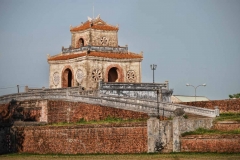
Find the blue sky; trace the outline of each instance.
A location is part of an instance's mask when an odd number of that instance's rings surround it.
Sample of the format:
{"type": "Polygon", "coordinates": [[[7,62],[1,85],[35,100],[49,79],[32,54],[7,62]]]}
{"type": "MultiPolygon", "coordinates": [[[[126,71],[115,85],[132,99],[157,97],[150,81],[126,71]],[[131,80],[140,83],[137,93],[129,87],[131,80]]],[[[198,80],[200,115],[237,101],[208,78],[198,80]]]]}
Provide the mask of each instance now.
{"type": "Polygon", "coordinates": [[[20,91],[23,91],[23,86],[36,87],[48,87],[49,75],[49,67],[47,61],[47,54],[54,55],[60,53],[62,46],[67,47],[71,44],[70,25],[75,26],[86,21],[88,16],[93,18],[93,3],[95,18],[99,13],[102,19],[113,25],[119,24],[120,29],[118,33],[119,45],[123,46],[127,44],[130,51],[140,53],[142,50],[144,54],[144,59],[142,63],[142,82],[152,82],[152,72],[150,68],[150,64],[157,64],[157,69],[155,72],[155,82],[163,82],[167,79],[175,95],[194,95],[194,89],[191,87],[186,87],[186,82],[195,85],[206,83],[207,87],[199,87],[197,90],[197,95],[205,96],[211,99],[227,99],[229,94],[240,93],[240,0],[185,0],[181,1],[177,0],[100,0],[66,0],[62,1],[56,0],[0,0],[0,95],[13,93],[17,91],[16,85],[20,85],[20,91]]]}

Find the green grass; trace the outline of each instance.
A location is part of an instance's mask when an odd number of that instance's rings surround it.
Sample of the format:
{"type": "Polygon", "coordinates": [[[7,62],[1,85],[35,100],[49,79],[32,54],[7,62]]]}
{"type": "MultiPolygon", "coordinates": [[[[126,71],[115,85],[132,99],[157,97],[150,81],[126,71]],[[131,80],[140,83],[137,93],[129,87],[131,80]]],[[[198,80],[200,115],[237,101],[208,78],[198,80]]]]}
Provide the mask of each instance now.
{"type": "Polygon", "coordinates": [[[125,123],[140,122],[147,122],[147,119],[127,119],[117,118],[109,116],[108,117],[102,120],[99,120],[87,121],[83,118],[79,119],[80,120],[74,123],[70,122],[72,123],[63,122],[55,123],[51,124],[51,126],[60,126],[75,125],[93,124],[104,124],[119,123],[125,123]]]}
{"type": "Polygon", "coordinates": [[[182,116],[186,119],[188,119],[188,115],[184,114],[186,115],[182,116]]]}
{"type": "Polygon", "coordinates": [[[223,131],[211,129],[198,128],[197,130],[183,133],[182,135],[183,137],[189,135],[206,135],[206,134],[210,135],[213,134],[211,135],[220,134],[225,134],[223,135],[230,134],[240,134],[240,129],[228,131],[223,131]]]}
{"type": "Polygon", "coordinates": [[[220,116],[216,118],[215,122],[216,121],[236,121],[240,122],[240,113],[223,113],[221,114],[220,115],[220,116]]]}
{"type": "Polygon", "coordinates": [[[9,159],[26,160],[36,160],[47,159],[62,160],[69,159],[67,160],[78,159],[86,159],[99,160],[97,159],[106,160],[116,160],[114,159],[120,160],[124,160],[128,159],[135,160],[143,160],[148,159],[155,160],[159,159],[164,160],[193,160],[191,159],[198,160],[207,160],[211,159],[226,160],[231,160],[240,159],[240,153],[188,153],[178,153],[158,154],[160,153],[152,154],[145,153],[137,154],[98,154],[74,155],[54,154],[45,154],[41,155],[37,154],[20,154],[14,153],[16,154],[10,154],[0,155],[0,159],[3,160],[9,159]]]}

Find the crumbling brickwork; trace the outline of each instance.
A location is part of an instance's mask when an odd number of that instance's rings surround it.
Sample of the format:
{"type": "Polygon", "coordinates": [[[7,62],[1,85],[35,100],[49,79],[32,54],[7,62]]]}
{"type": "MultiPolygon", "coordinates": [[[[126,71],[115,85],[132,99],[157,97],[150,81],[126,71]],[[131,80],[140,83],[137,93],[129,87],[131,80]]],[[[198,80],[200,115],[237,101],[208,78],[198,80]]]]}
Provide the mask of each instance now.
{"type": "Polygon", "coordinates": [[[96,120],[102,120],[107,118],[108,117],[113,117],[125,119],[137,119],[148,118],[148,116],[146,113],[136,112],[125,110],[114,108],[103,106],[84,103],[78,102],[58,101],[53,100],[49,100],[48,103],[48,123],[67,122],[76,122],[80,120],[81,119],[83,119],[87,121],[96,120]]]}
{"type": "Polygon", "coordinates": [[[181,140],[181,152],[219,152],[219,153],[223,152],[234,153],[232,152],[238,153],[240,150],[240,135],[188,135],[190,136],[182,137],[181,140]]]}
{"type": "Polygon", "coordinates": [[[17,131],[16,135],[22,135],[22,144],[18,146],[19,152],[32,153],[38,153],[42,154],[47,153],[77,154],[104,153],[136,153],[147,152],[147,130],[146,123],[136,123],[132,124],[122,124],[100,125],[93,125],[71,126],[60,126],[62,127],[51,126],[17,127],[17,131]]]}
{"type": "Polygon", "coordinates": [[[189,102],[183,102],[179,104],[183,104],[193,106],[201,107],[203,108],[214,109],[215,106],[218,106],[220,111],[220,113],[231,112],[236,113],[240,113],[240,99],[231,99],[227,100],[221,100],[205,101],[189,102]]]}
{"type": "Polygon", "coordinates": [[[9,123],[14,120],[30,121],[45,122],[47,121],[47,109],[46,111],[47,104],[47,100],[32,100],[28,101],[12,101],[9,103],[0,105],[0,122],[9,123]]]}
{"type": "Polygon", "coordinates": [[[234,122],[217,122],[219,123],[215,123],[212,128],[213,129],[224,131],[228,131],[240,129],[240,123],[234,122]]]}

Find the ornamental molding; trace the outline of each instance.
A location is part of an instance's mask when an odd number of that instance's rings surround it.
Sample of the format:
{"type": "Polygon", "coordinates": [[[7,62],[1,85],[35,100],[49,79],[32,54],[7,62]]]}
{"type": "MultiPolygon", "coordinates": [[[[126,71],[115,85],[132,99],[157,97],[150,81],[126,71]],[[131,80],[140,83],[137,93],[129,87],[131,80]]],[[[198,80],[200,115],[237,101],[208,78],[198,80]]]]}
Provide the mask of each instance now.
{"type": "Polygon", "coordinates": [[[78,69],[76,72],[76,76],[74,77],[76,77],[76,81],[80,84],[81,84],[85,76],[84,75],[84,71],[83,73],[82,69],[78,69]]]}
{"type": "Polygon", "coordinates": [[[56,87],[60,82],[60,76],[59,72],[54,72],[52,77],[53,83],[56,87]]]}
{"type": "Polygon", "coordinates": [[[136,82],[136,72],[133,70],[128,70],[127,73],[127,81],[132,83],[136,82]]]}
{"type": "Polygon", "coordinates": [[[98,69],[93,69],[92,74],[91,76],[93,81],[95,82],[99,82],[98,81],[102,80],[102,71],[98,69]]]}

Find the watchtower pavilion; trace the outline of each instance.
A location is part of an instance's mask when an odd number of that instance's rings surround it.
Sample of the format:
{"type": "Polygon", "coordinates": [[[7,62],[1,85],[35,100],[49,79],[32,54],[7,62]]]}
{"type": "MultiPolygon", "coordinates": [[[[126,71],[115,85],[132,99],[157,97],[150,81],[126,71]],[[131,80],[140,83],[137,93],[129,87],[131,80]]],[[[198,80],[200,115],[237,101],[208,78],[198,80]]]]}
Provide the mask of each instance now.
{"type": "Polygon", "coordinates": [[[108,24],[99,17],[101,16],[97,16],[97,17],[93,19],[89,18],[85,23],[82,23],[78,26],[74,27],[70,27],[71,37],[71,45],[67,48],[62,47],[62,52],[56,55],[52,56],[48,56],[49,70],[49,88],[63,88],[70,87],[81,86],[89,90],[97,88],[99,80],[106,82],[126,82],[137,83],[141,82],[141,62],[143,59],[143,53],[138,54],[134,53],[128,51],[128,45],[122,47],[118,45],[118,32],[119,28],[118,25],[114,26],[108,24]]]}

